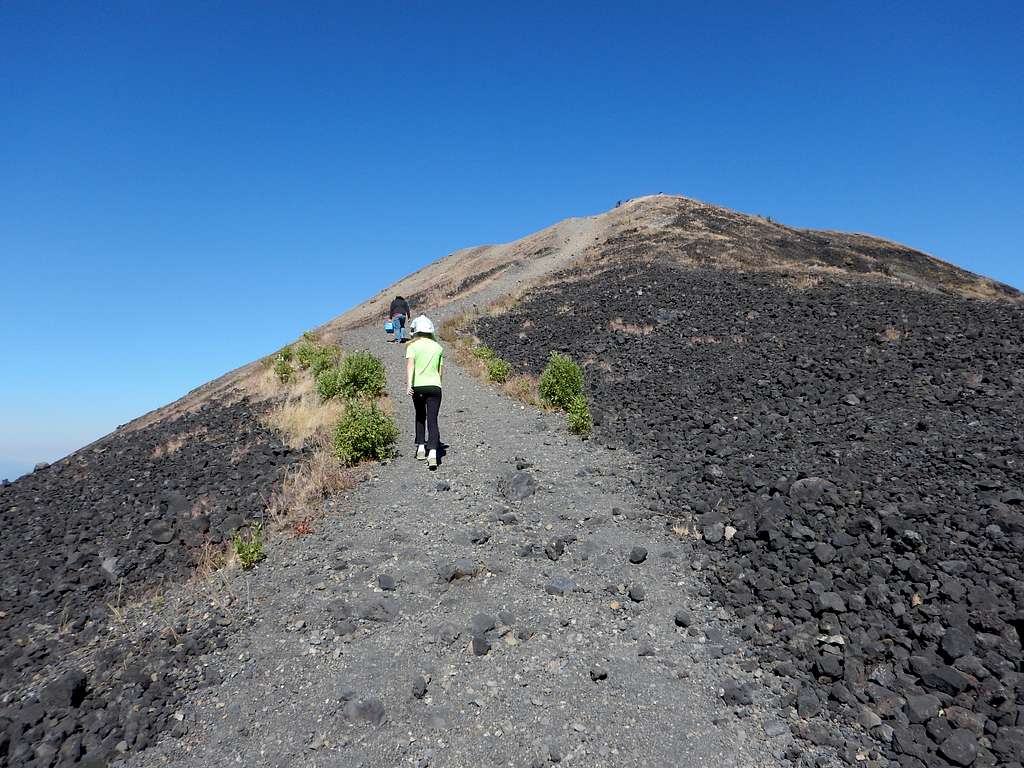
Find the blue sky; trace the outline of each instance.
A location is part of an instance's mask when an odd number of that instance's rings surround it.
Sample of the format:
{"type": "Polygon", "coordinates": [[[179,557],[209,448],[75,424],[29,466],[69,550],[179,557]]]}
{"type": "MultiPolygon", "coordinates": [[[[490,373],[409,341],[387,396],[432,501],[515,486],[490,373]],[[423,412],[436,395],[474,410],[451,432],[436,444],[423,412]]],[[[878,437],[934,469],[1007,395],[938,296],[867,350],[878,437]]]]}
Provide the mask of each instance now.
{"type": "Polygon", "coordinates": [[[1016,3],[742,4],[712,12],[705,3],[570,3],[460,4],[456,3],[52,2],[9,1],[0,4],[0,339],[5,353],[0,384],[0,476],[61,455],[227,371],[275,348],[403,275],[460,246],[514,239],[565,217],[600,212],[622,198],[661,191],[684,194],[795,225],[872,232],[1024,288],[1019,226],[1024,217],[1022,12],[1016,3]]]}

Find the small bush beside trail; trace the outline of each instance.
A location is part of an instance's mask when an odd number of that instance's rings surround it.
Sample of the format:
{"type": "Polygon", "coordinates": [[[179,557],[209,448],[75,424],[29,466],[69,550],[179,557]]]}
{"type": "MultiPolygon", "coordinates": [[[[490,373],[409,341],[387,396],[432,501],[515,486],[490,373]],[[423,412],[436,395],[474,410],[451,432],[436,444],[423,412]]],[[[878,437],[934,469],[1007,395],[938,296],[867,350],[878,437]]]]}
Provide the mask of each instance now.
{"type": "Polygon", "coordinates": [[[273,370],[280,382],[287,384],[294,378],[295,370],[288,360],[278,354],[273,370]]]}
{"type": "Polygon", "coordinates": [[[593,424],[589,409],[588,403],[584,395],[580,394],[573,399],[567,409],[567,424],[570,431],[576,434],[583,435],[588,434],[591,430],[593,424]]]}
{"type": "Polygon", "coordinates": [[[503,383],[507,381],[512,371],[511,365],[506,361],[498,357],[494,357],[486,360],[487,375],[490,380],[497,383],[503,383]]]}
{"type": "Polygon", "coordinates": [[[297,364],[304,370],[309,369],[320,347],[316,342],[303,338],[304,339],[294,346],[294,353],[297,364]]]}
{"type": "Polygon", "coordinates": [[[309,369],[314,378],[318,377],[324,371],[337,366],[341,356],[341,349],[335,345],[325,345],[317,348],[310,361],[309,369]]]}
{"type": "Polygon", "coordinates": [[[237,533],[231,538],[235,554],[244,569],[249,570],[257,563],[265,558],[265,554],[263,550],[262,529],[261,524],[257,523],[252,525],[248,535],[243,537],[241,533],[237,533]]]}
{"type": "Polygon", "coordinates": [[[342,382],[340,370],[336,367],[332,367],[320,372],[316,379],[316,387],[318,395],[322,401],[327,401],[342,394],[342,382]]]}
{"type": "Polygon", "coordinates": [[[472,348],[471,353],[475,358],[486,361],[488,360],[495,359],[497,356],[494,350],[490,347],[484,344],[480,344],[472,348]]]}
{"type": "Polygon", "coordinates": [[[584,395],[582,372],[578,365],[569,356],[555,352],[551,352],[548,363],[542,374],[539,386],[539,393],[543,401],[562,410],[569,411],[575,399],[584,395]]]}
{"type": "Polygon", "coordinates": [[[377,398],[384,393],[386,385],[386,372],[383,362],[370,352],[361,351],[346,355],[339,368],[339,381],[342,392],[349,397],[377,398]]]}
{"type": "Polygon", "coordinates": [[[340,349],[335,345],[322,345],[305,338],[295,346],[295,356],[299,366],[304,370],[309,370],[315,379],[323,371],[336,365],[340,357],[340,349]]]}
{"type": "Polygon", "coordinates": [[[347,465],[351,466],[365,460],[381,460],[392,458],[396,453],[394,445],[399,433],[398,428],[392,418],[372,402],[367,403],[352,399],[347,405],[345,412],[335,428],[332,445],[335,456],[347,465]]]}

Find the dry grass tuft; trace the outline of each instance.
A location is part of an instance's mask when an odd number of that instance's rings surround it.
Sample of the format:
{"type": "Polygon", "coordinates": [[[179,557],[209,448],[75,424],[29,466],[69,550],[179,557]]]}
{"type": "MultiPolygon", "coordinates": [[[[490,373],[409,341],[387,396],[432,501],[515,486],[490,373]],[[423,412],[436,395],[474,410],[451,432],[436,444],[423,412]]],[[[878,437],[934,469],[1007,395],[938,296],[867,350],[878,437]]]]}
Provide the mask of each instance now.
{"type": "Polygon", "coordinates": [[[438,335],[442,340],[452,344],[456,343],[460,340],[465,328],[473,322],[479,316],[478,312],[471,310],[466,310],[444,321],[440,326],[438,335]]]}
{"type": "MultiPolygon", "coordinates": [[[[526,293],[526,289],[520,289],[495,300],[483,309],[476,308],[463,311],[449,318],[440,325],[438,335],[440,339],[451,344],[455,344],[465,340],[467,334],[466,329],[474,323],[480,316],[502,316],[519,304],[526,293]]],[[[528,320],[523,323],[524,328],[532,327],[532,323],[528,320]]],[[[478,339],[473,338],[471,343],[479,343],[478,339]]]]}
{"type": "Polygon", "coordinates": [[[905,336],[905,332],[892,326],[888,326],[880,335],[880,338],[885,341],[894,342],[902,340],[905,336]]]}
{"type": "Polygon", "coordinates": [[[1001,290],[999,284],[988,278],[980,277],[965,286],[955,289],[961,293],[971,298],[986,300],[1001,300],[1005,301],[1007,297],[1005,290],[1001,290]]]}
{"type": "Polygon", "coordinates": [[[821,278],[814,275],[801,275],[788,280],[787,283],[791,288],[798,290],[808,290],[819,287],[821,283],[821,278]]]}
{"type": "Polygon", "coordinates": [[[698,540],[702,538],[702,536],[696,526],[692,526],[687,522],[681,522],[674,525],[672,528],[674,534],[681,539],[698,540]]]}
{"type": "Polygon", "coordinates": [[[271,499],[268,509],[269,517],[279,525],[284,525],[290,520],[308,525],[321,515],[320,503],[328,496],[350,489],[356,481],[357,473],[353,470],[345,468],[332,454],[329,441],[325,439],[319,442],[305,462],[291,468],[285,477],[281,487],[271,499]]]}
{"type": "Polygon", "coordinates": [[[252,445],[249,443],[236,443],[231,449],[229,460],[232,465],[236,465],[242,461],[252,450],[252,445]]]}
{"type": "Polygon", "coordinates": [[[707,335],[702,336],[692,336],[688,337],[689,343],[694,346],[701,345],[710,344],[714,345],[721,344],[728,341],[738,345],[742,345],[746,343],[746,337],[742,335],[719,336],[707,335]]]}
{"type": "Polygon", "coordinates": [[[322,403],[314,392],[307,391],[282,401],[270,408],[263,418],[266,424],[281,435],[283,440],[292,448],[301,449],[309,440],[327,437],[344,412],[344,403],[334,399],[322,403]]]}
{"type": "Polygon", "coordinates": [[[214,544],[211,540],[207,539],[204,543],[197,556],[194,574],[198,580],[208,579],[212,574],[224,567],[230,562],[233,552],[230,542],[226,542],[219,545],[214,544]]]}
{"type": "Polygon", "coordinates": [[[202,438],[207,432],[205,427],[176,435],[165,442],[157,446],[153,451],[151,455],[151,459],[159,459],[173,454],[177,452],[189,442],[195,439],[202,438]]]}
{"type": "Polygon", "coordinates": [[[608,330],[614,332],[620,332],[634,336],[645,336],[650,335],[655,328],[650,324],[638,325],[625,323],[622,318],[613,318],[608,325],[608,330]]]}
{"type": "Polygon", "coordinates": [[[543,407],[539,392],[539,377],[524,373],[514,375],[501,385],[501,389],[507,396],[531,406],[538,407],[543,407]]]}
{"type": "Polygon", "coordinates": [[[175,453],[183,447],[187,441],[185,435],[178,435],[157,446],[153,451],[151,455],[151,459],[160,459],[175,453]]]}
{"type": "Polygon", "coordinates": [[[251,373],[244,382],[245,389],[257,400],[265,400],[279,396],[288,389],[288,385],[282,383],[272,368],[261,368],[251,373]]]}
{"type": "Polygon", "coordinates": [[[501,316],[517,306],[522,300],[527,291],[521,289],[510,293],[496,300],[486,307],[486,314],[493,316],[501,316]]]}

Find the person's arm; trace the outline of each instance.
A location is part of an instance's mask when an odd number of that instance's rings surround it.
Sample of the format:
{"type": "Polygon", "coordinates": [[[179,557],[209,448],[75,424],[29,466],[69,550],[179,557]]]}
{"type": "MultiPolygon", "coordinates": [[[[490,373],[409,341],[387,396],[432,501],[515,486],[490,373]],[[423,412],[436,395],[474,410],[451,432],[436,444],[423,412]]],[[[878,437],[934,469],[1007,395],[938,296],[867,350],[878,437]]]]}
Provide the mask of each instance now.
{"type": "Polygon", "coordinates": [[[406,373],[407,389],[407,394],[411,396],[413,392],[414,359],[411,355],[407,359],[406,373]]]}
{"type": "Polygon", "coordinates": [[[439,357],[438,370],[438,375],[439,379],[443,382],[443,378],[444,362],[443,349],[439,357]]]}

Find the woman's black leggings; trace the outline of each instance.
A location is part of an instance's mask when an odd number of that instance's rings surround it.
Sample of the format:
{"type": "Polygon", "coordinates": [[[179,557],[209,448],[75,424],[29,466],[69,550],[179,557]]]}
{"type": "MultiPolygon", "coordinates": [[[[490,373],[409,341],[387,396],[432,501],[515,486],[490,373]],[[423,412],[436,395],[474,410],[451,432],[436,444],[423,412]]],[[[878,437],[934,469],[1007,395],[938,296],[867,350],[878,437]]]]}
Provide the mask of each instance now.
{"type": "Polygon", "coordinates": [[[438,425],[438,415],[442,398],[442,391],[440,386],[418,386],[413,388],[413,402],[415,410],[415,444],[426,444],[428,450],[440,450],[440,439],[438,425]],[[429,440],[425,439],[425,433],[429,434],[429,440]]]}

